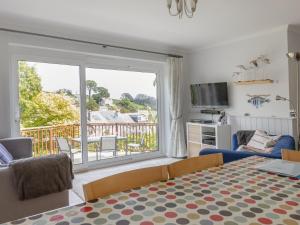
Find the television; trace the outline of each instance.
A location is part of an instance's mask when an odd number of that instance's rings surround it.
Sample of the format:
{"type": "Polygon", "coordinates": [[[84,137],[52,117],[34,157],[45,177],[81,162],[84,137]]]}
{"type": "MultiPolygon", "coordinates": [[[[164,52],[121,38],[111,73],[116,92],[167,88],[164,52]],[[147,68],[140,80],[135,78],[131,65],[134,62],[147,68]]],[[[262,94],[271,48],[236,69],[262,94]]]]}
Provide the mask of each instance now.
{"type": "Polygon", "coordinates": [[[203,107],[207,108],[212,107],[210,108],[217,107],[226,107],[229,105],[228,98],[228,92],[227,83],[225,82],[221,82],[219,83],[210,83],[194,84],[190,85],[192,106],[197,107],[203,107]]]}

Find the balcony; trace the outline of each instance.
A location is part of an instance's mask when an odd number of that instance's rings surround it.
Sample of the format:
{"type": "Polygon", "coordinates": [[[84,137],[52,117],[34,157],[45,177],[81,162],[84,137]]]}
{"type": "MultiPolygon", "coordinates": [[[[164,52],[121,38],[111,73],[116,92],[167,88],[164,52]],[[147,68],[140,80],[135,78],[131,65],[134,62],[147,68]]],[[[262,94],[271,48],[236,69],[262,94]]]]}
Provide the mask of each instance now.
{"type": "MultiPolygon", "coordinates": [[[[94,137],[94,139],[99,137],[99,142],[101,137],[109,136],[113,135],[123,137],[123,141],[121,140],[117,142],[117,154],[115,155],[111,152],[102,151],[99,157],[99,143],[95,142],[88,144],[88,161],[100,160],[116,157],[124,156],[127,154],[137,154],[156,151],[158,150],[158,123],[89,123],[87,126],[87,137],[89,138],[94,137]],[[134,148],[131,148],[132,144],[136,144],[134,148]]],[[[21,135],[24,137],[33,137],[33,156],[35,157],[52,154],[57,154],[59,151],[58,144],[56,140],[57,137],[62,137],[67,139],[72,149],[76,149],[80,150],[74,156],[74,164],[82,163],[82,153],[80,149],[80,142],[76,141],[76,139],[80,138],[81,134],[80,124],[66,124],[62,125],[50,126],[27,128],[21,129],[21,135]]]]}

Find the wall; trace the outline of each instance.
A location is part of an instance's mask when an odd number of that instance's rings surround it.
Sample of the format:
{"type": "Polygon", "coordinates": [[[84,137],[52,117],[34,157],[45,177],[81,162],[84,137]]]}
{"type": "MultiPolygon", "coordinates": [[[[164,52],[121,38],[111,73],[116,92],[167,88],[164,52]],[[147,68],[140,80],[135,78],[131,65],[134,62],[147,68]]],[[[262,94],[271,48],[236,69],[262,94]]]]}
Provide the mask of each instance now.
{"type": "Polygon", "coordinates": [[[254,117],[281,117],[285,118],[289,117],[289,106],[287,102],[277,102],[274,100],[276,95],[289,97],[289,80],[288,61],[285,55],[287,51],[287,27],[280,27],[280,28],[248,37],[238,40],[205,49],[200,49],[188,56],[188,66],[189,70],[185,92],[186,94],[185,117],[188,119],[201,117],[199,112],[199,108],[191,108],[190,99],[189,85],[194,83],[217,82],[229,81],[229,96],[230,106],[226,111],[231,115],[241,116],[247,113],[254,117]],[[262,54],[267,55],[271,60],[271,64],[265,67],[264,71],[271,79],[276,80],[274,84],[244,86],[233,85],[232,73],[238,70],[235,65],[246,64],[252,59],[262,54]],[[262,94],[270,94],[271,102],[264,104],[262,108],[257,109],[246,101],[248,100],[247,94],[253,95],[262,94]]]}

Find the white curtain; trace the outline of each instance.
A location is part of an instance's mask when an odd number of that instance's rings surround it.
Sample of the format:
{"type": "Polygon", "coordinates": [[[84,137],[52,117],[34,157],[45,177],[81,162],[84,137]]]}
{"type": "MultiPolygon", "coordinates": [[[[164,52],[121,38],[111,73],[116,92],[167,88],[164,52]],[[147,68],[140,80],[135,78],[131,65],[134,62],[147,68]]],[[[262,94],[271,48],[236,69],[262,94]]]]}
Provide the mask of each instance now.
{"type": "Polygon", "coordinates": [[[170,106],[171,128],[168,153],[166,154],[170,157],[184,157],[187,155],[186,151],[186,147],[184,135],[183,114],[183,103],[182,99],[183,79],[183,58],[177,58],[171,57],[168,59],[169,69],[169,88],[170,106]]]}

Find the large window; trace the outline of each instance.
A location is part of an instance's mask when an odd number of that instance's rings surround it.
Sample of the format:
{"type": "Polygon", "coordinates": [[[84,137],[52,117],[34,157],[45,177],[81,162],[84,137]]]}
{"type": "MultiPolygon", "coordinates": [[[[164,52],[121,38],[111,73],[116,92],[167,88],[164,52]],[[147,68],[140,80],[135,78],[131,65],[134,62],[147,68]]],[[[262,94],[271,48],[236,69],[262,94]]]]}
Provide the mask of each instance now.
{"type": "Polygon", "coordinates": [[[124,157],[132,158],[142,155],[149,155],[159,151],[159,93],[158,89],[159,79],[158,75],[154,72],[131,71],[113,68],[87,67],[80,65],[69,65],[35,62],[23,60],[18,62],[18,105],[19,117],[16,121],[22,136],[33,137],[33,156],[39,156],[64,152],[69,154],[75,164],[86,164],[97,161],[103,162],[124,157]]]}

